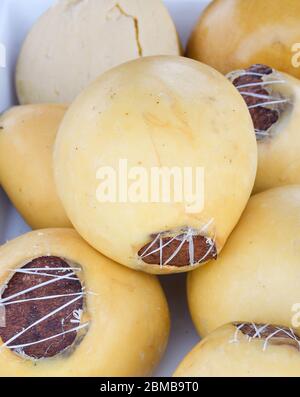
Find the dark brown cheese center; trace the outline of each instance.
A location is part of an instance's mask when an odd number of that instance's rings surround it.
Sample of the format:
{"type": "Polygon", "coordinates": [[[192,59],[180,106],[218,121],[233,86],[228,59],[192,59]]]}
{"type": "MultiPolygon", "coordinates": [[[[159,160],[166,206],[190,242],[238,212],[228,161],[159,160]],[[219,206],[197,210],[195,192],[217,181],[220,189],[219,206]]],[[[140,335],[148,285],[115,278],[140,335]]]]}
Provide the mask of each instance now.
{"type": "Polygon", "coordinates": [[[264,65],[256,64],[245,70],[245,73],[238,77],[233,81],[234,86],[240,91],[248,107],[251,115],[255,130],[260,132],[268,131],[279,119],[279,112],[276,110],[270,109],[263,105],[257,106],[258,105],[269,102],[268,101],[267,97],[270,97],[270,94],[264,86],[258,84],[263,82],[263,76],[259,75],[269,75],[274,71],[269,67],[264,65]],[[259,85],[250,85],[252,84],[257,84],[259,85]]]}
{"type": "Polygon", "coordinates": [[[63,259],[55,257],[41,257],[32,261],[22,268],[17,270],[10,280],[1,297],[5,311],[5,327],[0,326],[0,336],[5,344],[13,338],[6,346],[16,352],[37,359],[52,357],[62,352],[73,344],[77,335],[77,331],[71,331],[80,324],[80,314],[83,308],[82,286],[80,281],[72,269],[63,259]],[[28,292],[24,291],[40,284],[45,284],[28,292]],[[21,333],[19,337],[14,337],[21,333]],[[22,332],[28,328],[26,332],[22,332]]]}
{"type": "Polygon", "coordinates": [[[291,328],[269,324],[242,323],[234,323],[234,325],[237,329],[245,335],[251,338],[256,339],[268,340],[269,343],[275,345],[282,345],[291,346],[297,348],[297,350],[300,350],[300,338],[296,331],[291,328]]]}
{"type": "Polygon", "coordinates": [[[186,238],[185,233],[176,237],[163,237],[159,240],[156,235],[152,241],[139,250],[138,255],[145,263],[154,265],[182,267],[196,265],[194,264],[204,263],[210,260],[217,258],[217,250],[214,241],[208,237],[197,235],[186,238]]]}

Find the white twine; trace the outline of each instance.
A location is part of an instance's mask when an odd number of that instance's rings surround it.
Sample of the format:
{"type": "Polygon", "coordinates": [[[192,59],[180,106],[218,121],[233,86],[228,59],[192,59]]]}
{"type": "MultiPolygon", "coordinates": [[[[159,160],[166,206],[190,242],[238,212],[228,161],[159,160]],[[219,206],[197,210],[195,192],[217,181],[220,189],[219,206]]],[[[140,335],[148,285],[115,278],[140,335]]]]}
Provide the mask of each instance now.
{"type": "Polygon", "coordinates": [[[17,339],[22,335],[32,328],[39,324],[60,311],[74,303],[80,299],[81,299],[81,296],[78,296],[70,301],[49,313],[40,319],[36,321],[15,335],[7,341],[0,346],[0,349],[7,346],[16,339],[17,339]]]}
{"type": "MultiPolygon", "coordinates": [[[[35,271],[31,271],[31,269],[26,270],[26,269],[19,269],[15,271],[15,273],[26,274],[39,276],[43,276],[53,278],[61,277],[59,275],[55,275],[46,273],[38,273],[35,271]]],[[[78,280],[78,278],[76,277],[68,277],[68,279],[73,280],[78,280]]]]}
{"type": "MultiPolygon", "coordinates": [[[[246,75],[253,76],[262,77],[269,76],[266,74],[260,73],[247,71],[245,70],[238,74],[238,76],[248,76],[246,75]]],[[[232,72],[227,75],[230,76],[232,72]]],[[[238,73],[238,72],[239,71],[235,72],[238,73]]]]}
{"type": "Polygon", "coordinates": [[[80,309],[76,310],[73,311],[73,316],[74,318],[69,321],[72,323],[79,323],[80,325],[81,319],[81,318],[83,311],[80,309]]]}
{"type": "Polygon", "coordinates": [[[300,342],[297,338],[294,333],[290,328],[289,331],[289,332],[283,328],[277,327],[277,330],[275,331],[266,338],[263,348],[263,352],[264,351],[267,349],[269,341],[277,335],[278,333],[283,332],[292,340],[294,340],[298,345],[298,349],[300,349],[300,342]]]}
{"type": "Polygon", "coordinates": [[[200,263],[207,258],[212,251],[214,247],[215,243],[215,236],[212,238],[206,238],[206,242],[209,246],[209,249],[202,258],[201,258],[195,263],[194,252],[195,247],[194,242],[194,236],[199,236],[202,232],[207,230],[214,221],[212,217],[200,230],[196,230],[189,227],[185,230],[179,230],[178,233],[171,238],[167,242],[163,243],[163,237],[168,235],[167,232],[158,233],[155,238],[143,252],[143,253],[138,257],[143,260],[147,257],[159,252],[159,263],[161,268],[169,264],[178,254],[181,250],[185,243],[188,242],[189,246],[189,265],[194,266],[200,263]],[[171,244],[174,240],[178,240],[182,236],[183,236],[181,241],[179,245],[176,249],[167,260],[163,263],[163,249],[171,244]],[[159,247],[152,250],[151,249],[159,240],[159,247]]]}
{"type": "Polygon", "coordinates": [[[229,341],[230,344],[237,343],[238,341],[238,334],[241,329],[242,329],[245,324],[241,324],[238,326],[236,326],[236,329],[232,340],[229,341]]]}
{"type": "Polygon", "coordinates": [[[237,343],[238,341],[238,334],[244,326],[250,325],[254,328],[253,329],[255,332],[253,336],[249,335],[245,335],[248,339],[249,344],[253,339],[265,339],[263,346],[263,351],[266,351],[268,345],[272,339],[276,338],[277,335],[282,332],[290,339],[296,342],[298,346],[298,347],[300,351],[300,341],[295,334],[292,328],[287,329],[280,327],[274,327],[276,328],[274,332],[273,332],[265,338],[264,338],[263,333],[271,324],[267,324],[259,326],[253,322],[251,324],[245,323],[243,323],[238,326],[236,326],[236,330],[234,334],[233,339],[228,342],[231,343],[237,343]]]}
{"type": "Polygon", "coordinates": [[[287,99],[277,99],[279,100],[275,100],[264,102],[257,104],[249,106],[248,105],[248,109],[255,109],[253,108],[268,106],[278,104],[283,104],[291,102],[287,99]]]}
{"type": "Polygon", "coordinates": [[[213,249],[215,245],[215,237],[214,235],[213,239],[207,239],[208,244],[209,242],[210,247],[206,254],[197,262],[200,263],[206,259],[213,249]]]}
{"type": "MultiPolygon", "coordinates": [[[[248,106],[248,110],[254,109],[260,107],[276,105],[282,105],[290,102],[290,100],[271,96],[272,88],[269,90],[267,89],[270,95],[264,95],[256,93],[246,92],[240,91],[241,95],[255,98],[260,99],[267,99],[267,101],[263,102],[253,105],[248,106]]],[[[276,72],[272,71],[272,73],[268,74],[258,73],[244,70],[242,71],[238,71],[232,72],[227,75],[227,78],[233,82],[238,78],[244,76],[254,76],[258,77],[265,78],[272,74],[276,76],[276,72]]],[[[262,87],[274,85],[279,84],[284,84],[287,82],[283,79],[278,79],[274,78],[276,79],[258,82],[242,84],[235,87],[238,89],[254,87],[262,87]]],[[[257,136],[259,137],[268,136],[269,134],[264,135],[257,131],[257,136]]]]}
{"type": "Polygon", "coordinates": [[[53,279],[47,281],[36,285],[14,294],[6,298],[2,298],[0,299],[0,303],[4,303],[14,298],[24,294],[40,288],[47,285],[51,284],[58,281],[58,280],[67,279],[76,273],[72,272],[68,274],[63,276],[57,276],[53,279]]]}
{"type": "Polygon", "coordinates": [[[81,271],[81,269],[76,267],[52,267],[54,268],[48,267],[43,267],[41,268],[31,268],[23,269],[25,268],[17,269],[8,269],[8,271],[16,273],[22,270],[35,271],[45,271],[43,270],[50,271],[60,271],[64,272],[72,270],[77,271],[81,271]]]}
{"type": "Polygon", "coordinates": [[[159,239],[161,240],[163,236],[163,234],[161,233],[159,233],[156,238],[149,246],[149,247],[143,252],[148,252],[149,253],[145,255],[144,254],[144,253],[140,255],[141,258],[145,258],[158,252],[164,248],[171,244],[171,242],[177,239],[179,237],[177,236],[173,237],[173,238],[162,245],[160,243],[159,248],[155,249],[154,250],[149,252],[149,250],[157,241],[159,239]]]}
{"type": "Polygon", "coordinates": [[[38,341],[27,343],[25,344],[6,346],[10,349],[23,349],[23,348],[38,344],[42,343],[47,341],[72,332],[76,332],[88,326],[89,324],[90,323],[85,323],[81,325],[73,328],[69,330],[54,335],[47,338],[42,339],[38,341]]]}
{"type": "Polygon", "coordinates": [[[160,259],[160,267],[163,267],[163,241],[162,236],[160,233],[159,243],[160,259]]]}
{"type": "Polygon", "coordinates": [[[246,96],[252,97],[260,99],[268,99],[276,101],[278,100],[278,97],[273,97],[269,95],[266,95],[255,93],[248,92],[244,91],[246,92],[241,91],[240,94],[246,96]]]}
{"type": "MultiPolygon", "coordinates": [[[[72,296],[85,296],[88,294],[86,293],[81,292],[79,293],[75,293],[56,295],[52,295],[40,297],[25,299],[15,301],[4,303],[3,302],[2,306],[7,306],[9,305],[23,303],[33,301],[47,300],[65,297],[72,296]]],[[[0,303],[0,307],[1,309],[1,305],[0,303]]]]}
{"type": "Polygon", "coordinates": [[[284,84],[287,82],[283,80],[274,80],[272,81],[265,81],[254,83],[249,83],[236,86],[237,89],[245,88],[258,87],[271,85],[276,84],[284,84]]]}
{"type": "Polygon", "coordinates": [[[165,261],[164,265],[167,265],[173,258],[177,256],[177,255],[181,250],[183,246],[187,240],[190,234],[190,231],[186,232],[188,233],[184,233],[184,237],[181,242],[177,248],[173,253],[167,260],[168,261],[165,261]]]}

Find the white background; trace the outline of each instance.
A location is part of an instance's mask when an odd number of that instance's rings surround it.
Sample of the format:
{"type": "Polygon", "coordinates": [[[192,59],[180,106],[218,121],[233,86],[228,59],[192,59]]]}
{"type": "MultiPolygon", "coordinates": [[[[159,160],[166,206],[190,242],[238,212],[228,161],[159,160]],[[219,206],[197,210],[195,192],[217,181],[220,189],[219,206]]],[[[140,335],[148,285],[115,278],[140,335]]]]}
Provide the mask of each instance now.
{"type": "MultiPolygon", "coordinates": [[[[0,113],[16,103],[13,79],[16,59],[21,45],[28,30],[34,21],[46,10],[53,0],[0,0],[0,42],[6,46],[6,68],[0,68],[0,113]]],[[[170,376],[181,360],[199,340],[188,313],[186,298],[185,275],[175,275],[160,278],[167,295],[171,311],[172,321],[171,336],[166,354],[155,374],[159,376],[170,376]]],[[[177,26],[181,38],[184,46],[195,23],[204,7],[208,4],[210,0],[164,0],[177,26]]],[[[0,187],[0,244],[29,230],[27,226],[11,205],[0,187]]]]}

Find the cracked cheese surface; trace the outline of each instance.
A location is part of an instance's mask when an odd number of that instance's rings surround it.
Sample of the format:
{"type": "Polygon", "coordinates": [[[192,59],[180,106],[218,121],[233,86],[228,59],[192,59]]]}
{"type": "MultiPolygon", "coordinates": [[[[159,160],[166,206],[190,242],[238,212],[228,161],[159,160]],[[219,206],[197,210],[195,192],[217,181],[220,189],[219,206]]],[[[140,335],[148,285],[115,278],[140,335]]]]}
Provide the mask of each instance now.
{"type": "Polygon", "coordinates": [[[18,62],[16,77],[17,92],[21,104],[50,102],[69,103],[92,81],[102,73],[115,66],[141,56],[162,55],[180,55],[180,46],[176,30],[173,22],[161,0],[146,1],[142,0],[63,0],[52,7],[39,19],[30,32],[25,41],[18,62]]]}

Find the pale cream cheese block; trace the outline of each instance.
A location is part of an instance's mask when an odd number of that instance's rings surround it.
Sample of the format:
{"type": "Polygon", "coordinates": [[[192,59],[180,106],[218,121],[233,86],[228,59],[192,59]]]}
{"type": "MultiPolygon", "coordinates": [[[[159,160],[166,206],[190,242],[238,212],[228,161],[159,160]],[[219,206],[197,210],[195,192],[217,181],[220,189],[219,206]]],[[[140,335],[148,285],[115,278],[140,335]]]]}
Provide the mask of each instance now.
{"type": "Polygon", "coordinates": [[[93,80],[105,71],[119,64],[142,56],[159,55],[180,55],[181,48],[175,26],[167,10],[161,0],[100,0],[62,0],[57,2],[38,20],[29,33],[22,48],[17,65],[16,82],[18,97],[21,104],[50,102],[69,103],[93,80]]]}

